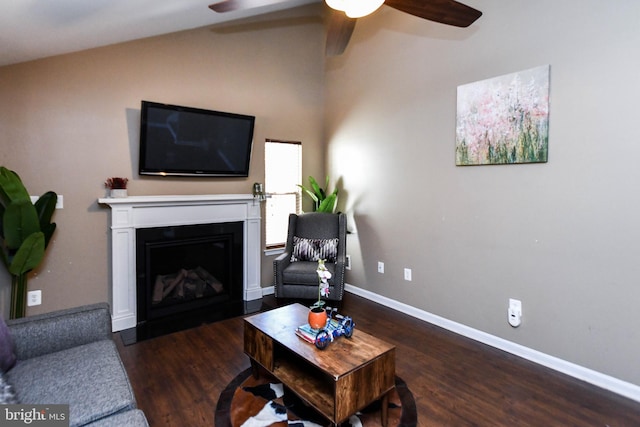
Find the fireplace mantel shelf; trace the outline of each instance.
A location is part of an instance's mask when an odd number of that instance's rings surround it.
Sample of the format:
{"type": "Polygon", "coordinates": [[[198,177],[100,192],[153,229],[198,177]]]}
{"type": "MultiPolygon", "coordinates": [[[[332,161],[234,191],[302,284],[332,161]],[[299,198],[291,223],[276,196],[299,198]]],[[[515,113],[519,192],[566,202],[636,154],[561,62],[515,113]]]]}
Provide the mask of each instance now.
{"type": "Polygon", "coordinates": [[[251,194],[218,194],[214,195],[179,195],[133,196],[122,198],[100,198],[97,203],[111,207],[112,284],[111,295],[112,319],[113,332],[134,327],[137,323],[136,302],[136,229],[143,228],[242,221],[244,225],[243,284],[243,297],[245,301],[255,300],[262,297],[262,290],[260,284],[260,243],[261,239],[260,224],[260,203],[255,201],[251,194]]]}
{"type": "Polygon", "coordinates": [[[138,206],[148,205],[187,204],[205,204],[213,202],[224,203],[242,201],[254,201],[253,195],[248,194],[217,194],[213,195],[162,195],[140,196],[131,196],[120,198],[101,198],[97,201],[101,204],[114,205],[140,205],[138,206]]]}

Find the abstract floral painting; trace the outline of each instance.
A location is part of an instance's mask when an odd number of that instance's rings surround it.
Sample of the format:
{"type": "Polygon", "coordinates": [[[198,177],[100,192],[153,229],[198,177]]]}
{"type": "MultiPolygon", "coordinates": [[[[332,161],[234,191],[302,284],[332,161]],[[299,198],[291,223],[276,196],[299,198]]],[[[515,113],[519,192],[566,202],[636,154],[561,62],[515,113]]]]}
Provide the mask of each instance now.
{"type": "Polygon", "coordinates": [[[550,66],[546,65],[523,71],[459,86],[457,90],[456,157],[456,165],[480,165],[548,162],[548,151],[550,66]]]}

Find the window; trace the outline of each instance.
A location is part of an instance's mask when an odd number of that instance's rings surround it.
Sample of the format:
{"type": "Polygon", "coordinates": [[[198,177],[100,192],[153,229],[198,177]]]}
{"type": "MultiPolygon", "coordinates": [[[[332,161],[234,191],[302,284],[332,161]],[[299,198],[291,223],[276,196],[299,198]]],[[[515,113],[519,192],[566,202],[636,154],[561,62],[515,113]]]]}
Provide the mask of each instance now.
{"type": "Polygon", "coordinates": [[[286,241],[288,226],[288,217],[290,213],[301,213],[301,191],[297,185],[301,184],[301,153],[302,147],[300,142],[267,140],[265,144],[265,191],[271,196],[266,200],[265,215],[266,248],[274,248],[284,246],[286,241]]]}

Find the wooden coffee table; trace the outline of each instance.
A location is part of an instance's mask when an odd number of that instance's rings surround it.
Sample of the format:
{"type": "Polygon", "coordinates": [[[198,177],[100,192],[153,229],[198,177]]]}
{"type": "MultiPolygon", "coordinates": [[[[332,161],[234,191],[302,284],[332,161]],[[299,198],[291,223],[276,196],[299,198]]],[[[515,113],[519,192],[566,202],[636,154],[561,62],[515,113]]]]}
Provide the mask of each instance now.
{"type": "Polygon", "coordinates": [[[357,325],[351,338],[339,337],[324,350],[320,350],[298,337],[294,332],[297,327],[307,322],[308,308],[300,304],[292,304],[244,318],[244,350],[251,360],[254,375],[259,376],[260,367],[282,382],[284,386],[336,425],[346,420],[352,415],[378,399],[382,399],[382,425],[387,426],[388,410],[388,393],[394,388],[395,374],[395,347],[358,329],[357,325]]]}

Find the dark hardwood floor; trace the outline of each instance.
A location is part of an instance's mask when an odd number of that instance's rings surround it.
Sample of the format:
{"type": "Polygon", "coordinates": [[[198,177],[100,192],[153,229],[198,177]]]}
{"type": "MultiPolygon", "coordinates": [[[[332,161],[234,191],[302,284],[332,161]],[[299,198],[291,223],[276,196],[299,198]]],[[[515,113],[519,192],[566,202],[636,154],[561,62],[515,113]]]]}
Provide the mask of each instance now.
{"type": "MultiPolygon", "coordinates": [[[[418,426],[640,426],[640,404],[496,349],[460,336],[351,294],[346,294],[341,311],[355,318],[358,328],[396,345],[396,372],[408,385],[414,396],[418,412],[418,426]]],[[[133,386],[139,406],[145,413],[152,427],[174,426],[184,427],[213,426],[215,407],[220,393],[235,376],[250,365],[243,351],[243,319],[239,317],[124,346],[117,333],[114,337],[133,386]]],[[[265,302],[275,306],[275,300],[267,298],[265,302]]]]}

